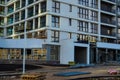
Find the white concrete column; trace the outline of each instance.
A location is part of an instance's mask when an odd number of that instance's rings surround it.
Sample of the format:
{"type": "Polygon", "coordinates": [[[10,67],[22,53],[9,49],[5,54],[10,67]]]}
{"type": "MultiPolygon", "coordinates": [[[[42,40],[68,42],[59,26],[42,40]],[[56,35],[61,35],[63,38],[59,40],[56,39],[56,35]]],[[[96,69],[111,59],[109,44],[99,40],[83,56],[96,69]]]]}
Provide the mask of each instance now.
{"type": "Polygon", "coordinates": [[[52,10],[52,0],[47,0],[46,7],[47,5],[46,10],[47,12],[51,12],[52,10]]]}
{"type": "Polygon", "coordinates": [[[26,7],[28,4],[28,0],[26,0],[26,5],[25,3],[26,7]]]}
{"type": "Polygon", "coordinates": [[[16,3],[14,3],[14,9],[13,9],[15,13],[16,7],[16,3]]]}
{"type": "Polygon", "coordinates": [[[33,15],[35,15],[35,4],[33,7],[33,15]]]}
{"type": "Polygon", "coordinates": [[[39,2],[39,8],[38,13],[41,13],[41,4],[39,2]]]}
{"type": "Polygon", "coordinates": [[[20,7],[21,9],[22,1],[22,0],[20,0],[20,7]]]}
{"type": "Polygon", "coordinates": [[[101,41],[101,35],[100,37],[101,33],[101,0],[98,0],[98,33],[99,37],[98,35],[98,41],[101,41]]]}
{"type": "Polygon", "coordinates": [[[46,27],[51,27],[52,25],[52,16],[50,15],[46,15],[46,27]]]}
{"type": "Polygon", "coordinates": [[[35,19],[33,19],[33,28],[32,28],[34,31],[35,27],[35,19]]]}
{"type": "Polygon", "coordinates": [[[38,17],[38,28],[40,28],[40,17],[38,17]]]}

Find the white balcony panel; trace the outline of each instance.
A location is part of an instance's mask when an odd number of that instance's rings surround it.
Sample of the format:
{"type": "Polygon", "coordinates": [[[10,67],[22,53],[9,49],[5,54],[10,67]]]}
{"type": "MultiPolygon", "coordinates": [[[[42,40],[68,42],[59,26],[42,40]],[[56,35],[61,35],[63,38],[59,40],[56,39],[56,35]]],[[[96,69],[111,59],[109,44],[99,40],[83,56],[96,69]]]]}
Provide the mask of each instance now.
{"type": "Polygon", "coordinates": [[[0,41],[0,47],[3,48],[42,48],[42,46],[43,40],[37,39],[0,39],[1,43],[0,41]]]}
{"type": "Polygon", "coordinates": [[[99,48],[103,48],[116,49],[120,49],[120,44],[107,43],[101,42],[97,42],[97,47],[99,48]]]}

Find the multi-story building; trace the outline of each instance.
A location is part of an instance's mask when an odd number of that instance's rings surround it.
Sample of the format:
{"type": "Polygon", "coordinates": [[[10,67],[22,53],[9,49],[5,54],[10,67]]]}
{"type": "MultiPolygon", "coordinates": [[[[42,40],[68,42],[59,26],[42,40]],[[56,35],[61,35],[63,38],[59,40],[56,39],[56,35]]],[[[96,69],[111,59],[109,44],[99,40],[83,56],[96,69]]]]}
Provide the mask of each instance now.
{"type": "Polygon", "coordinates": [[[120,61],[120,40],[119,21],[117,17],[120,16],[119,12],[116,11],[117,7],[120,6],[120,4],[116,3],[118,1],[114,0],[1,0],[0,3],[0,31],[1,41],[0,48],[1,46],[0,53],[0,58],[3,59],[22,59],[23,51],[24,46],[26,49],[26,59],[31,60],[35,60],[56,61],[61,63],[59,64],[67,64],[71,61],[75,62],[76,63],[84,63],[88,64],[93,63],[101,63],[109,61],[120,61]],[[26,44],[27,46],[23,45],[26,44]]]}

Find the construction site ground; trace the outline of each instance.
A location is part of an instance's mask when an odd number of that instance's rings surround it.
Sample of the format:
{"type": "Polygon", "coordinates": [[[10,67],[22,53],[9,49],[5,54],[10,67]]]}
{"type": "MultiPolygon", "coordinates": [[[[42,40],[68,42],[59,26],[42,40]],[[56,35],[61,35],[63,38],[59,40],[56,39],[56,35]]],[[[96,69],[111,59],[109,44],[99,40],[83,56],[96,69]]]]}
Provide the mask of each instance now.
{"type": "MultiPolygon", "coordinates": [[[[108,73],[109,68],[110,69],[114,69],[118,71],[120,70],[120,66],[118,65],[119,66],[115,65],[117,66],[112,66],[108,65],[110,66],[101,65],[97,65],[90,67],[86,67],[73,69],[69,69],[69,66],[58,66],[44,65],[38,65],[42,67],[43,68],[32,70],[30,70],[26,71],[26,74],[33,74],[42,72],[46,72],[47,74],[46,75],[46,79],[43,80],[67,80],[79,78],[97,76],[120,76],[120,74],[114,74],[112,75],[108,73]],[[73,76],[66,76],[68,77],[62,76],[55,76],[54,74],[62,72],[74,72],[72,71],[83,72],[92,72],[90,74],[86,74],[73,76]]],[[[18,78],[18,76],[13,78],[16,78],[14,79],[10,79],[13,80],[21,80],[21,79],[20,75],[18,78]]]]}

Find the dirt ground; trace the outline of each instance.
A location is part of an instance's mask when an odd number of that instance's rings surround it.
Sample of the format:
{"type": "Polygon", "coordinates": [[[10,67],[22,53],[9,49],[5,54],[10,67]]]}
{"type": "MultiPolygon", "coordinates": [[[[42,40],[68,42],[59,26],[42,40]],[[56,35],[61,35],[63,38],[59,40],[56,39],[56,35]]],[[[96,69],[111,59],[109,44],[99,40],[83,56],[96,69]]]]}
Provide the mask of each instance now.
{"type": "MultiPolygon", "coordinates": [[[[42,65],[43,68],[40,69],[27,71],[26,74],[35,73],[43,72],[47,72],[46,77],[46,79],[44,80],[67,80],[72,79],[85,77],[98,76],[113,76],[115,75],[108,74],[108,70],[111,69],[120,70],[120,66],[103,66],[99,65],[91,67],[81,68],[73,69],[69,69],[69,67],[67,66],[61,66],[63,67],[59,66],[44,66],[42,65]],[[72,72],[70,71],[75,71],[80,72],[78,71],[83,72],[91,72],[91,74],[86,74],[73,76],[69,76],[65,77],[61,76],[55,76],[54,74],[61,72],[72,72]]],[[[115,76],[119,76],[120,74],[116,74],[115,76]]]]}

